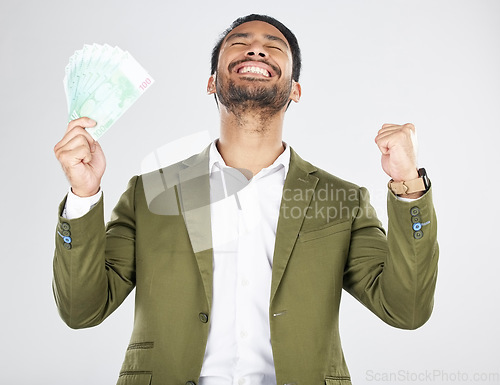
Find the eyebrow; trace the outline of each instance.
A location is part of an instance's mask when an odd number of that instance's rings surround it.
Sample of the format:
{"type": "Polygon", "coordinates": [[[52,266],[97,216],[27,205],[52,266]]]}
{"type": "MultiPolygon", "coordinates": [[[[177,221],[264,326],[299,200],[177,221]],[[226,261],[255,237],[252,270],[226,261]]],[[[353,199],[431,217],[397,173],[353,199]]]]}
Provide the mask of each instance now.
{"type": "MultiPolygon", "coordinates": [[[[249,38],[253,36],[253,34],[247,33],[235,33],[233,34],[232,34],[226,38],[226,43],[230,41],[231,40],[238,38],[249,38]]],[[[268,40],[278,42],[280,43],[288,49],[289,49],[289,47],[287,43],[281,38],[277,36],[267,34],[263,36],[265,37],[264,38],[268,40]]]]}

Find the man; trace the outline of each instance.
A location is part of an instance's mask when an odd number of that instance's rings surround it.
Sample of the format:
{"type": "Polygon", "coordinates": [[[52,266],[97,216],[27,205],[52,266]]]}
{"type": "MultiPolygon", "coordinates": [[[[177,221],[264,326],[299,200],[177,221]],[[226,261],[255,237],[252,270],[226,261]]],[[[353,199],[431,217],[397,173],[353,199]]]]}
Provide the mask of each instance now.
{"type": "Polygon", "coordinates": [[[292,32],[275,19],[257,14],[237,19],[214,48],[207,92],[216,96],[220,112],[220,138],[200,154],[156,172],[133,178],[114,211],[105,231],[100,183],[105,167],[103,151],[83,128],[96,124],[86,117],[70,122],[65,136],[54,148],[70,183],[71,191],[61,205],[54,261],[54,293],[61,316],[70,327],[81,328],[99,324],[136,288],[135,326],[117,384],[143,385],[198,384],[206,385],[245,384],[351,384],[343,356],[338,330],[338,313],[342,287],[386,322],[400,328],[414,329],[424,324],[431,314],[437,267],[436,222],[428,180],[417,170],[413,125],[384,124],[375,140],[381,151],[383,168],[392,179],[388,196],[389,231],[387,238],[369,202],[366,190],[335,177],[301,159],[288,145],[282,142],[283,117],[290,103],[300,101],[300,50],[292,32]]]}

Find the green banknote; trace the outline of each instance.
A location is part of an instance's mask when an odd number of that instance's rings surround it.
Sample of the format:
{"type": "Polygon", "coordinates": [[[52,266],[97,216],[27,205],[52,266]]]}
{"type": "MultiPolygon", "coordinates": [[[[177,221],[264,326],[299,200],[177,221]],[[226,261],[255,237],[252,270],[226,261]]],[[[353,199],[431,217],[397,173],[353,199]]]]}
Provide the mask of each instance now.
{"type": "Polygon", "coordinates": [[[106,45],[92,44],[94,45],[84,45],[83,49],[77,51],[71,56],[65,69],[64,84],[68,107],[69,121],[84,116],[94,119],[97,123],[96,127],[86,129],[97,141],[129,107],[153,84],[154,80],[140,64],[134,59],[130,53],[119,48],[106,45]]]}

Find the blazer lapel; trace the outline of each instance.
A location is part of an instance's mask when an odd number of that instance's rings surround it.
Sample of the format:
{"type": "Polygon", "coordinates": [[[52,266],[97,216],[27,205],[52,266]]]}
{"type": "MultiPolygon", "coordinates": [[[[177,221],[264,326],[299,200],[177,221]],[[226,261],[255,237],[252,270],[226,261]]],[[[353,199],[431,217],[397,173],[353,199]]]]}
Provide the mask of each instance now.
{"type": "Polygon", "coordinates": [[[184,217],[191,243],[198,265],[209,305],[211,306],[212,297],[213,271],[212,262],[213,256],[211,226],[210,205],[210,183],[208,169],[208,165],[209,147],[198,155],[188,159],[184,163],[187,167],[179,171],[179,197],[182,213],[184,217]]]}
{"type": "Polygon", "coordinates": [[[282,278],[304,220],[306,212],[312,198],[312,194],[318,182],[318,178],[310,174],[317,170],[313,166],[303,160],[291,149],[290,167],[285,182],[280,209],[280,214],[277,227],[276,237],[273,261],[271,291],[271,302],[272,302],[282,278]]]}

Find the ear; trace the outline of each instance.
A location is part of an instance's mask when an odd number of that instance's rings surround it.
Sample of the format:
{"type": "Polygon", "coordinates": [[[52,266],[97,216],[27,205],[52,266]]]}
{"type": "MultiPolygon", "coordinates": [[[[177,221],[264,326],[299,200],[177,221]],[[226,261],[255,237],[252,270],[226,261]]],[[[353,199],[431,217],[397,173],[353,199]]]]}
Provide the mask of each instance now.
{"type": "Polygon", "coordinates": [[[301,97],[301,87],[299,83],[292,80],[292,88],[290,96],[290,99],[297,103],[298,103],[301,97]]]}
{"type": "Polygon", "coordinates": [[[215,81],[216,75],[215,73],[209,78],[207,86],[207,94],[210,95],[215,94],[216,92],[216,83],[215,81]]]}

